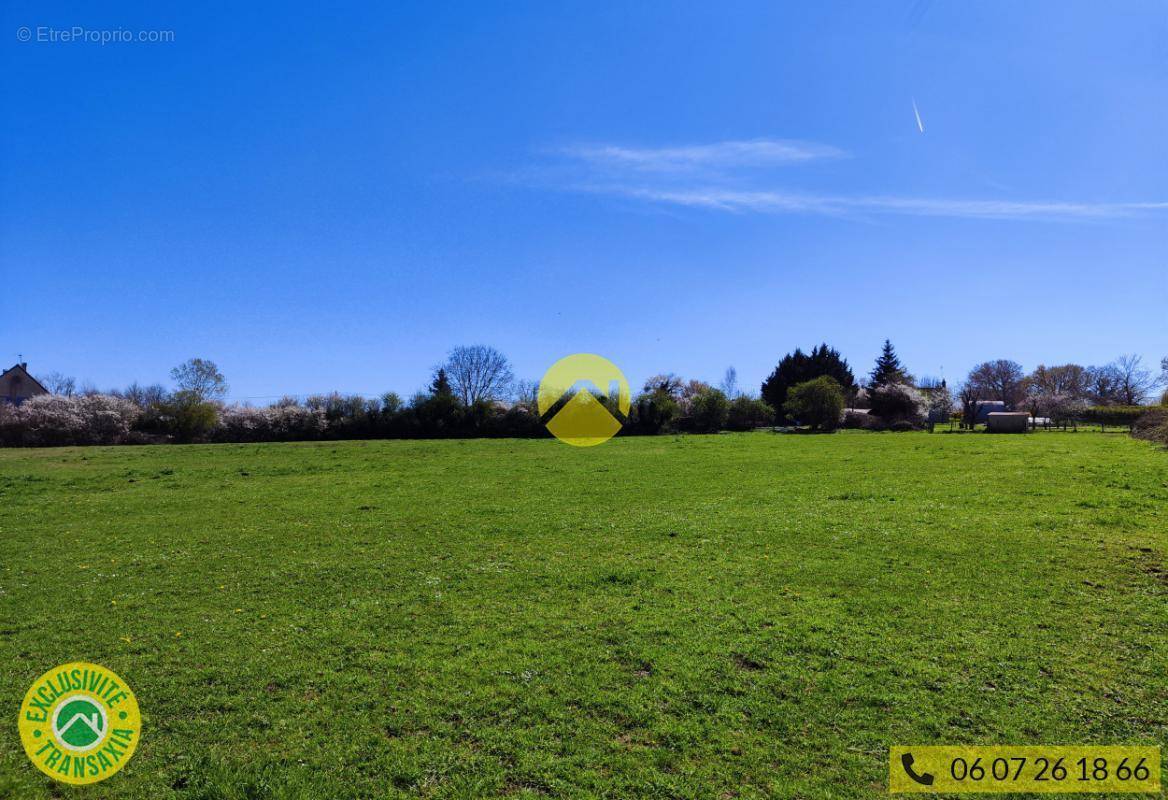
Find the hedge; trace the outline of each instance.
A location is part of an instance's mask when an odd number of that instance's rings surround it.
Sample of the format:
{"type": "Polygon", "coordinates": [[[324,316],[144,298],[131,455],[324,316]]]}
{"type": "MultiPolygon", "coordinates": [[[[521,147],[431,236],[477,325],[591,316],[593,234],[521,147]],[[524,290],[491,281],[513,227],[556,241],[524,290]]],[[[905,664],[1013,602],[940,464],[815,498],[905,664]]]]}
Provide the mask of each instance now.
{"type": "Polygon", "coordinates": [[[1140,417],[1149,411],[1149,406],[1095,406],[1082,409],[1076,416],[1080,422],[1104,425],[1128,426],[1130,429],[1140,417]]]}
{"type": "Polygon", "coordinates": [[[1138,438],[1159,443],[1168,446],[1168,408],[1145,409],[1145,413],[1138,418],[1132,428],[1132,435],[1138,438]]]}

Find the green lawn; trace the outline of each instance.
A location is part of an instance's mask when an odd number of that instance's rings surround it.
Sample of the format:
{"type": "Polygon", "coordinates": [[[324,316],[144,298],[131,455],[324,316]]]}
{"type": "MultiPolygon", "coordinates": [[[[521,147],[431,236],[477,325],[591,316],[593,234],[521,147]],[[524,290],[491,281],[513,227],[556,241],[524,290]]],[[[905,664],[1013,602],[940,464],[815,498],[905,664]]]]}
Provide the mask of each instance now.
{"type": "Polygon", "coordinates": [[[0,796],[169,798],[588,797],[877,797],[886,794],[888,745],[904,743],[1161,743],[1168,723],[1168,453],[1124,436],[1088,432],[1010,436],[846,433],[829,436],[756,434],[621,439],[584,451],[549,440],[386,442],[0,450],[0,710],[0,796]],[[118,672],[136,692],[145,719],[142,743],[126,769],[103,784],[75,789],[51,782],[29,764],[16,735],[16,709],[34,677],[71,659],[94,661],[118,672]]]}

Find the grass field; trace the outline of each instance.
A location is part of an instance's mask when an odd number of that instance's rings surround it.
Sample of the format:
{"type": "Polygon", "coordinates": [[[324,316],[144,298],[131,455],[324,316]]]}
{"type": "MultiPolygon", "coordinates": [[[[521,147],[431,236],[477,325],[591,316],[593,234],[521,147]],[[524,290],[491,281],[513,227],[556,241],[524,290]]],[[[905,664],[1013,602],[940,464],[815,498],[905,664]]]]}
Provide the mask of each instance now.
{"type": "Polygon", "coordinates": [[[15,797],[241,798],[512,797],[874,798],[886,794],[888,745],[928,743],[1161,743],[1168,725],[1168,453],[1124,436],[1085,433],[1018,436],[841,433],[831,436],[754,434],[620,439],[587,451],[546,440],[337,443],[0,450],[0,706],[11,718],[0,727],[0,795],[15,797]],[[144,717],[143,741],[126,769],[103,784],[75,790],[46,779],[27,761],[16,734],[16,708],[35,676],[71,659],[93,661],[119,672],[136,692],[144,717]]]}

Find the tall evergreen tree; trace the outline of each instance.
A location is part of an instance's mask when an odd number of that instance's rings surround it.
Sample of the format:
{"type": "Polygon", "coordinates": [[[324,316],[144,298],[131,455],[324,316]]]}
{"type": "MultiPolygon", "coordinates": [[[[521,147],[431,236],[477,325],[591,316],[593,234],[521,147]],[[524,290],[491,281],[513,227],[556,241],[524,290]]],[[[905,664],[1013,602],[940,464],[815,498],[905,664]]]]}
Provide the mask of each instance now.
{"type": "Polygon", "coordinates": [[[431,394],[436,397],[444,397],[453,396],[453,390],[445,369],[440,367],[435,374],[430,387],[431,394]]]}
{"type": "Polygon", "coordinates": [[[870,375],[869,385],[875,387],[899,383],[910,383],[909,375],[902,365],[890,341],[886,339],[883,346],[881,355],[877,359],[873,370],[870,375]]]}
{"type": "Polygon", "coordinates": [[[836,380],[844,391],[845,397],[851,398],[857,389],[855,378],[849,366],[836,350],[823,343],[807,354],[798,348],[794,352],[784,356],[775,369],[762,385],[761,390],[762,397],[782,417],[782,410],[790,388],[798,384],[826,375],[836,380]]]}
{"type": "Polygon", "coordinates": [[[464,409],[455,395],[445,369],[438,368],[429,387],[430,395],[421,395],[411,408],[422,433],[433,436],[455,435],[461,428],[465,420],[464,409]]]}

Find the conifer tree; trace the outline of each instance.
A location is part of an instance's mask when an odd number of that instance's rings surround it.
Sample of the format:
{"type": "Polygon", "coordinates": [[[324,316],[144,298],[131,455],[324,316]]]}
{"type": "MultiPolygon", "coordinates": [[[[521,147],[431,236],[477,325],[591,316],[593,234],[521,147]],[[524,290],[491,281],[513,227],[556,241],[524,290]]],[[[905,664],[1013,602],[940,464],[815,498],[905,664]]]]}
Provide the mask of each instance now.
{"type": "Polygon", "coordinates": [[[431,394],[436,397],[442,397],[453,396],[453,390],[446,372],[444,368],[439,368],[435,374],[430,387],[431,394]]]}
{"type": "Polygon", "coordinates": [[[869,386],[876,387],[901,383],[911,383],[910,378],[907,372],[903,367],[890,341],[886,339],[883,346],[881,355],[877,359],[873,370],[870,375],[869,386]]]}
{"type": "Polygon", "coordinates": [[[784,418],[783,409],[789,389],[796,385],[825,375],[834,379],[842,388],[846,399],[850,399],[856,390],[855,378],[846,360],[841,357],[840,352],[824,343],[814,348],[809,355],[798,348],[783,358],[761,386],[762,398],[776,410],[780,418],[784,418]]]}

